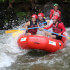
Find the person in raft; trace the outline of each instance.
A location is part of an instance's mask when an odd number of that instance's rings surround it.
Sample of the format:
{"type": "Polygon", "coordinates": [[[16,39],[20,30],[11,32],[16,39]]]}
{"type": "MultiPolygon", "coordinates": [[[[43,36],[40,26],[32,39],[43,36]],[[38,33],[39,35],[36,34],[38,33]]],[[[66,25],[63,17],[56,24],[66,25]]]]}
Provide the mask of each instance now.
{"type": "Polygon", "coordinates": [[[32,29],[28,30],[28,28],[37,27],[37,20],[38,16],[35,14],[32,15],[32,20],[29,21],[22,27],[26,28],[26,35],[35,35],[37,33],[37,29],[32,29]]]}
{"type": "Polygon", "coordinates": [[[43,28],[46,29],[52,28],[54,30],[52,31],[59,34],[57,35],[52,33],[52,35],[50,32],[49,36],[52,38],[60,40],[62,39],[62,38],[61,34],[62,36],[65,31],[66,30],[63,23],[58,21],[58,16],[53,16],[52,18],[53,22],[54,23],[49,26],[50,27],[43,28]]]}
{"type": "Polygon", "coordinates": [[[58,20],[61,21],[61,12],[62,11],[58,10],[58,4],[57,3],[53,5],[53,8],[55,9],[51,9],[49,17],[50,17],[50,19],[54,16],[58,16],[58,20]]]}
{"type": "MultiPolygon", "coordinates": [[[[44,13],[39,13],[38,16],[38,21],[37,19],[38,27],[46,26],[47,24],[46,20],[44,18],[44,13]],[[41,24],[42,22],[43,24],[41,24]],[[46,23],[44,23],[44,22],[45,22],[46,23]]],[[[46,32],[42,29],[44,28],[39,28],[37,31],[37,35],[46,36],[46,32]]]]}

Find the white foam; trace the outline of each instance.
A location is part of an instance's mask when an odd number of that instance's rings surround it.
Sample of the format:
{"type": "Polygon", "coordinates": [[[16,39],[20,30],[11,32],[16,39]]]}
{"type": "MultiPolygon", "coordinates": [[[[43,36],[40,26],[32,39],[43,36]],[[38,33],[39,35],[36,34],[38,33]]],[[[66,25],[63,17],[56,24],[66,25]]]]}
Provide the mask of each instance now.
{"type": "MultiPolygon", "coordinates": [[[[17,56],[26,54],[28,51],[20,49],[17,44],[17,39],[14,39],[11,34],[6,35],[8,34],[3,34],[1,35],[0,36],[0,68],[2,68],[10,66],[16,61],[17,57],[17,56]]],[[[19,26],[18,28],[20,28],[19,26]]]]}
{"type": "Polygon", "coordinates": [[[11,65],[14,61],[14,59],[13,59],[5,53],[0,53],[0,68],[3,67],[7,67],[11,65]]]}

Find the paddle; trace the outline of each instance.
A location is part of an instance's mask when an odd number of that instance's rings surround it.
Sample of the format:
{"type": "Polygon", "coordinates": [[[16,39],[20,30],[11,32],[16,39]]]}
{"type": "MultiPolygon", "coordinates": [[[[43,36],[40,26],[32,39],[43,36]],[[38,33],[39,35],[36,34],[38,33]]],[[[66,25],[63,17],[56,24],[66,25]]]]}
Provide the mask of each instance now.
{"type": "MultiPolygon", "coordinates": [[[[6,34],[11,33],[22,30],[26,30],[25,27],[24,29],[16,30],[9,30],[5,31],[6,34]]],[[[44,27],[34,27],[32,28],[28,28],[28,30],[31,29],[42,28],[44,27]]]]}
{"type": "Polygon", "coordinates": [[[5,33],[7,33],[5,34],[12,33],[20,30],[6,30],[5,33]]]}
{"type": "MultiPolygon", "coordinates": [[[[44,30],[52,33],[58,35],[58,33],[53,32],[49,30],[44,29],[44,30]]],[[[70,37],[65,37],[67,36],[59,35],[68,39],[70,39],[70,37]]]]}
{"type": "MultiPolygon", "coordinates": [[[[17,30],[6,30],[5,32],[6,34],[16,32],[22,30],[26,30],[24,27],[23,29],[17,30]]],[[[35,27],[31,28],[29,28],[27,29],[32,29],[41,28],[43,27],[35,27]]],[[[38,24],[41,25],[45,23],[46,23],[48,22],[45,22],[38,24]]]]}

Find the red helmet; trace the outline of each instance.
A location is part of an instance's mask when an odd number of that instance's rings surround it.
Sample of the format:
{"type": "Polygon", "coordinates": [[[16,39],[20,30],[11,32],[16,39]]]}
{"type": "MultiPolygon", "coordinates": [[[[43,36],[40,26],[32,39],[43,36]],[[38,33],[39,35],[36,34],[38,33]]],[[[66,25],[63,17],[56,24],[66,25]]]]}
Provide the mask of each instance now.
{"type": "Polygon", "coordinates": [[[39,17],[35,14],[34,14],[31,16],[37,19],[39,17]]]}
{"type": "Polygon", "coordinates": [[[39,16],[44,17],[44,13],[39,13],[38,16],[39,18],[39,16]]]}
{"type": "Polygon", "coordinates": [[[52,19],[54,19],[58,20],[58,16],[53,16],[52,19]]]}

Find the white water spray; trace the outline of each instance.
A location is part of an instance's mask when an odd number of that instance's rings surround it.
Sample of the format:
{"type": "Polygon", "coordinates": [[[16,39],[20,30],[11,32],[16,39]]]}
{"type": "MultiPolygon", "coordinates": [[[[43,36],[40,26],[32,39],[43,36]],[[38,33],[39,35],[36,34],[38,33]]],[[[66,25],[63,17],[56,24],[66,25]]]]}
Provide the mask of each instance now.
{"type": "MultiPolygon", "coordinates": [[[[1,34],[0,37],[0,68],[4,67],[2,68],[10,66],[16,61],[17,57],[17,56],[26,54],[28,52],[25,50],[23,50],[18,47],[17,42],[17,38],[13,38],[12,35],[13,34],[7,34],[9,35],[5,34],[1,34]]],[[[22,26],[18,27],[19,28],[22,26]]]]}

